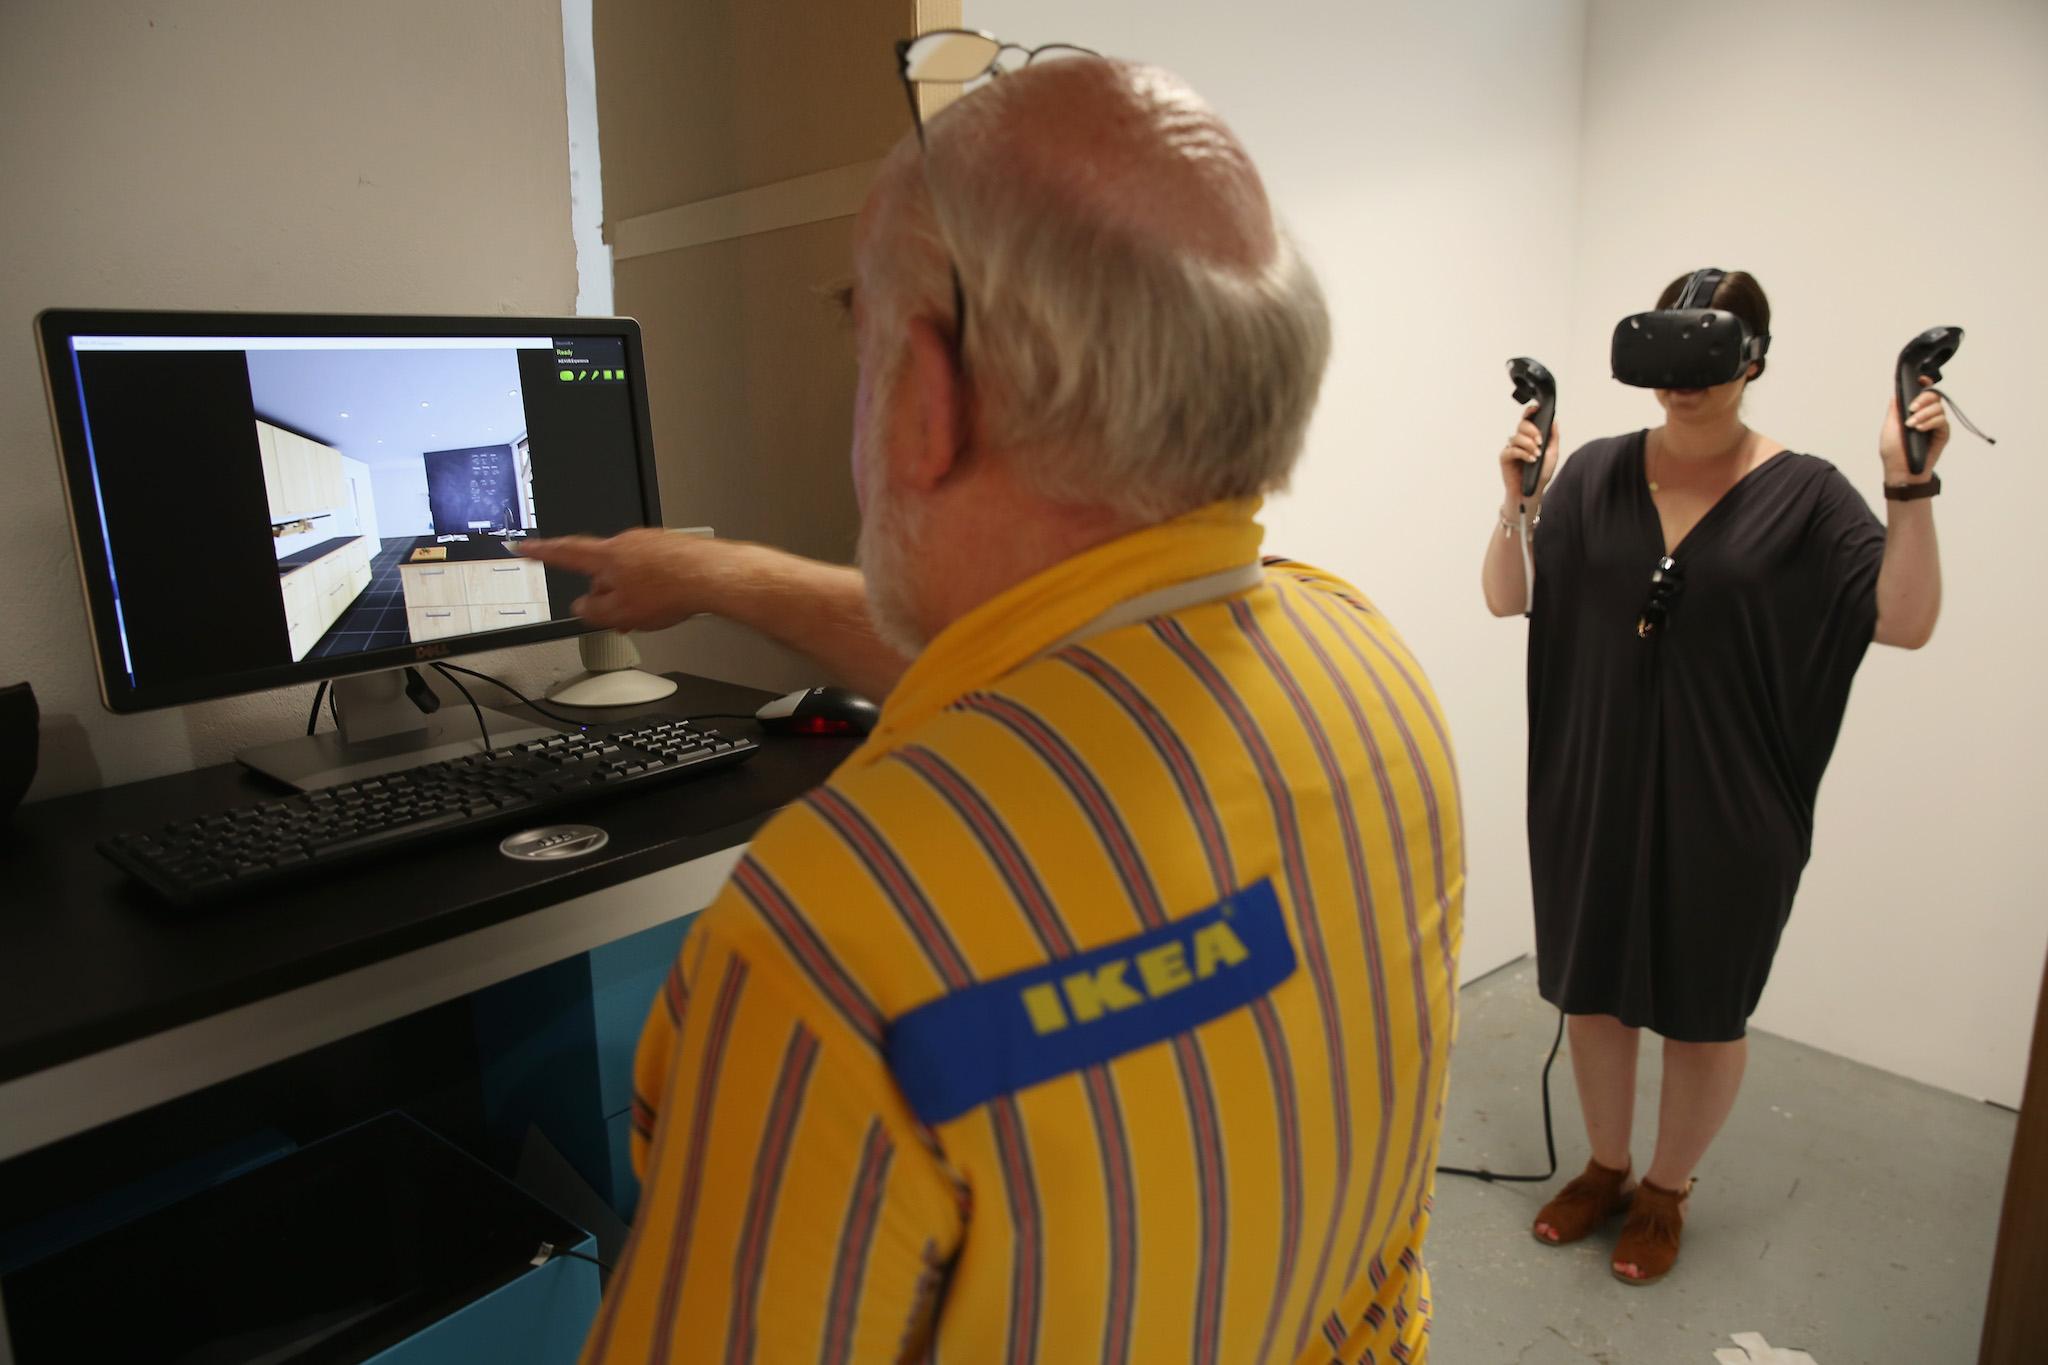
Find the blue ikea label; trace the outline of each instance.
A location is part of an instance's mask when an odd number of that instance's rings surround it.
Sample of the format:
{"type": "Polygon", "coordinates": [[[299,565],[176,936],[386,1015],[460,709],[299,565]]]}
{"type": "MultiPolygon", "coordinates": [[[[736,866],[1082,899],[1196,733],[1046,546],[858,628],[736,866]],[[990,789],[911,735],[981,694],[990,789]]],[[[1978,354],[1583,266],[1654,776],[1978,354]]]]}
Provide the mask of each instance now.
{"type": "Polygon", "coordinates": [[[1295,971],[1296,956],[1271,881],[1265,879],[1217,904],[1162,927],[1073,957],[970,987],[919,1006],[890,1023],[884,1048],[888,1065],[914,1111],[926,1124],[941,1124],[1002,1096],[1165,1040],[1252,1003],[1295,971]]]}

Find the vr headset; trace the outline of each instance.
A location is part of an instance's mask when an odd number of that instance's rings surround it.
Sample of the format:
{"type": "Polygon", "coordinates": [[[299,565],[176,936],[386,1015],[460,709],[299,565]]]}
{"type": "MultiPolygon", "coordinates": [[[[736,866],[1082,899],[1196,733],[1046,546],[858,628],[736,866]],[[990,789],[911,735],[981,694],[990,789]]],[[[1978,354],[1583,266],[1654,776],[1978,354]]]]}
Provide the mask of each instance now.
{"type": "Polygon", "coordinates": [[[1704,389],[1738,379],[1750,364],[1761,361],[1769,348],[1770,336],[1753,334],[1742,319],[1730,312],[1709,306],[1727,272],[1710,268],[1695,271],[1686,281],[1672,308],[1630,315],[1616,325],[1610,346],[1613,378],[1629,386],[1660,389],[1704,389]]]}

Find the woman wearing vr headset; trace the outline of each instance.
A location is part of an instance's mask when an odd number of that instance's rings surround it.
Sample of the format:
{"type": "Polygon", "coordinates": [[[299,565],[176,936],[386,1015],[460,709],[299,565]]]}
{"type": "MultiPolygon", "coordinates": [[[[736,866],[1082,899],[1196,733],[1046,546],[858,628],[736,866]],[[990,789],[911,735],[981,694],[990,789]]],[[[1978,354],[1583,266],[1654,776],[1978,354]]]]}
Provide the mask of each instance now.
{"type": "Polygon", "coordinates": [[[1916,649],[1930,638],[1940,604],[1940,573],[1932,515],[1933,467],[1948,439],[1946,412],[1933,392],[1912,402],[1904,423],[1932,438],[1925,471],[1910,473],[1896,399],[1879,430],[1889,521],[1880,523],[1841,472],[1746,425],[1744,391],[1765,372],[1771,316],[1762,288],[1744,272],[1698,271],[1667,286],[1654,312],[1622,320],[1613,341],[1616,379],[1654,390],[1664,421],[1649,429],[1588,442],[1559,467],[1556,429],[1545,447],[1526,416],[1498,457],[1507,497],[1482,570],[1486,601],[1497,616],[1529,611],[1529,834],[1541,995],[1564,1011],[1592,1159],[1540,1212],[1531,1231],[1547,1245],[1572,1243],[1626,1212],[1611,1270],[1631,1285],[1658,1281],[1674,1266],[1694,1170],[1731,1110],[1745,1069],[1745,1023],[1758,1002],[1810,848],[1814,798],[1837,736],[1853,676],[1871,641],[1916,649]],[[1630,1156],[1640,1029],[1664,1037],[1663,1083],[1653,1159],[1637,1180],[1630,1156]],[[1534,521],[1532,585],[1513,534],[1524,516],[1534,521]],[[1541,468],[1534,496],[1521,491],[1529,465],[1541,468]]]}

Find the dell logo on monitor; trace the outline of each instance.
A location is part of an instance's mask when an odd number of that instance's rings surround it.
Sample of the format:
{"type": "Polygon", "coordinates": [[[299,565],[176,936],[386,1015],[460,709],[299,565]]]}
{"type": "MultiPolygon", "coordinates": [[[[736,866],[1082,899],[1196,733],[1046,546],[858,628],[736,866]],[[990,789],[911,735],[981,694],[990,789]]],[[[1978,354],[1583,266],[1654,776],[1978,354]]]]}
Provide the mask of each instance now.
{"type": "Polygon", "coordinates": [[[450,650],[445,644],[431,643],[417,645],[413,651],[415,659],[423,661],[447,656],[450,650]]]}

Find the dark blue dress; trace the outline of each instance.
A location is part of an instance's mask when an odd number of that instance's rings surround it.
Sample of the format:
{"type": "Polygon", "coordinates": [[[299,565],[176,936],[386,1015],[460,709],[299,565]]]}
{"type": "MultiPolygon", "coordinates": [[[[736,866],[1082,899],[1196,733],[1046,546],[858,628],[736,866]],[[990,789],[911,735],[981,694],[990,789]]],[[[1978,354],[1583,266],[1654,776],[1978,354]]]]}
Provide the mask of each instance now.
{"type": "Polygon", "coordinates": [[[1644,473],[1645,432],[1592,441],[1567,460],[1547,493],[1534,543],[1536,581],[1528,653],[1528,827],[1541,995],[1568,1013],[1606,1014],[1684,1042],[1739,1039],[1760,997],[1811,846],[1816,793],[1837,737],[1854,676],[1873,636],[1885,530],[1847,479],[1826,460],[1787,451],[1760,464],[1714,505],[1672,554],[1683,584],[1660,629],[1641,639],[1637,629],[1664,542],[1644,473]]]}

